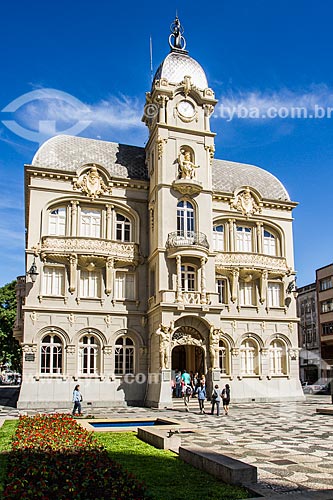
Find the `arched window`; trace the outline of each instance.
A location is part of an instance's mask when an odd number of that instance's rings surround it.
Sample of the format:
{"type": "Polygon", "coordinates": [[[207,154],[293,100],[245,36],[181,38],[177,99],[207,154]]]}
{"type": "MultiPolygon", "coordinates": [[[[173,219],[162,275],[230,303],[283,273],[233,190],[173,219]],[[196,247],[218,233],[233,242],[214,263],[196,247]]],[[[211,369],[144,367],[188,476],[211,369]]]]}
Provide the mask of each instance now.
{"type": "Polygon", "coordinates": [[[213,227],[213,250],[218,251],[224,251],[224,226],[222,225],[216,225],[214,226],[213,227]]]}
{"type": "Polygon", "coordinates": [[[66,207],[58,207],[58,208],[50,210],[49,215],[49,223],[48,234],[52,236],[64,236],[66,233],[66,207]]]}
{"type": "Polygon", "coordinates": [[[130,220],[118,212],[116,215],[116,240],[126,242],[130,242],[131,240],[131,224],[130,220]]]}
{"type": "Polygon", "coordinates": [[[252,252],[252,231],[251,227],[237,226],[236,231],[236,250],[239,252],[252,252]]]}
{"type": "Polygon", "coordinates": [[[79,368],[80,374],[91,374],[89,375],[98,374],[99,371],[98,368],[100,353],[100,345],[98,340],[93,335],[89,334],[90,335],[85,335],[80,339],[79,346],[79,368]]]}
{"type": "Polygon", "coordinates": [[[287,375],[287,364],[286,347],[285,343],[279,340],[274,340],[270,345],[269,349],[270,371],[271,375],[287,375]]]}
{"type": "Polygon", "coordinates": [[[134,360],[135,350],[133,341],[131,338],[124,336],[117,339],[115,343],[115,375],[134,374],[134,360]]]}
{"type": "Polygon", "coordinates": [[[177,205],[177,234],[184,237],[193,238],[195,229],[195,217],[193,205],[188,201],[179,201],[177,205]]]}
{"type": "Polygon", "coordinates": [[[264,246],[263,244],[264,250],[264,254],[275,256],[277,255],[277,248],[276,239],[275,235],[265,229],[264,230],[264,246]]]}
{"type": "Polygon", "coordinates": [[[101,210],[85,209],[81,209],[80,226],[80,236],[84,237],[99,238],[101,235],[101,210]]]}
{"type": "Polygon", "coordinates": [[[258,350],[258,346],[253,340],[247,339],[242,342],[240,349],[241,363],[241,371],[242,375],[259,375],[258,350]]]}
{"type": "Polygon", "coordinates": [[[181,282],[182,290],[186,292],[189,291],[195,291],[196,289],[196,271],[194,267],[187,265],[182,265],[181,268],[181,282]]]}
{"type": "Polygon", "coordinates": [[[63,346],[61,338],[55,334],[48,334],[42,339],[41,346],[41,363],[40,368],[41,374],[62,374],[63,352],[63,346]]]}
{"type": "Polygon", "coordinates": [[[219,342],[219,364],[220,372],[223,374],[227,375],[231,372],[230,371],[229,350],[225,342],[221,340],[219,342]]]}

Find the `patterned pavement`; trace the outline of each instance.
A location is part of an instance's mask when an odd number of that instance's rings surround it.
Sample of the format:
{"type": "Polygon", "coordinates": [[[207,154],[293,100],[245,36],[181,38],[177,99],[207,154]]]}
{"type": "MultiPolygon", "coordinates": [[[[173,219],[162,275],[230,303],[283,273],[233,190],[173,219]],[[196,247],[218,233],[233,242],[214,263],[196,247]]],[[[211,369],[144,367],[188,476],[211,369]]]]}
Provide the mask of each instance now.
{"type": "MultiPolygon", "coordinates": [[[[316,407],[332,408],[330,396],[307,396],[306,401],[297,403],[252,403],[231,405],[229,415],[213,416],[208,414],[200,415],[196,400],[192,400],[189,414],[181,404],[178,409],[153,410],[142,408],[132,408],[117,410],[89,410],[89,413],[102,418],[122,416],[164,417],[175,418],[193,424],[197,427],[198,432],[186,434],[182,434],[182,445],[197,445],[212,449],[254,465],[258,468],[258,484],[260,491],[268,496],[279,493],[287,495],[293,492],[309,490],[327,490],[333,488],[333,416],[316,414],[316,407]]],[[[12,407],[0,404],[0,427],[2,418],[15,418],[20,412],[12,407]]],[[[206,401],[206,409],[210,412],[210,404],[206,401]]],[[[70,411],[71,404],[63,411],[70,411]]]]}

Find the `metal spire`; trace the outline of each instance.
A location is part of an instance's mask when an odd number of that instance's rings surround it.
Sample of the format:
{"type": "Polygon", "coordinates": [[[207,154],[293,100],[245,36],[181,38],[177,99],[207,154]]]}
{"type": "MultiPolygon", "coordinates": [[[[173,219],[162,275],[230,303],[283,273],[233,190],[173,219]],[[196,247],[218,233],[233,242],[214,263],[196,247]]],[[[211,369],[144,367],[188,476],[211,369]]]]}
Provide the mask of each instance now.
{"type": "Polygon", "coordinates": [[[170,27],[171,33],[169,37],[169,44],[171,48],[171,50],[180,51],[185,51],[186,44],[186,40],[183,36],[184,30],[179,20],[177,13],[174,21],[171,25],[170,27]]]}

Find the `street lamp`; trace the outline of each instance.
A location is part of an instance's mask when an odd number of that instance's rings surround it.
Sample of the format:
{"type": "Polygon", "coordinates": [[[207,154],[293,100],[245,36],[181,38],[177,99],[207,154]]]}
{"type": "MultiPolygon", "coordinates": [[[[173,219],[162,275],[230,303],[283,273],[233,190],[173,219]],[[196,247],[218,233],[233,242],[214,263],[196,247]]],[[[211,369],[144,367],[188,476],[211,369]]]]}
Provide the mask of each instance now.
{"type": "Polygon", "coordinates": [[[32,283],[35,283],[37,278],[39,274],[37,271],[37,265],[36,267],[35,257],[34,260],[30,268],[27,272],[27,275],[29,275],[31,279],[32,283]]]}

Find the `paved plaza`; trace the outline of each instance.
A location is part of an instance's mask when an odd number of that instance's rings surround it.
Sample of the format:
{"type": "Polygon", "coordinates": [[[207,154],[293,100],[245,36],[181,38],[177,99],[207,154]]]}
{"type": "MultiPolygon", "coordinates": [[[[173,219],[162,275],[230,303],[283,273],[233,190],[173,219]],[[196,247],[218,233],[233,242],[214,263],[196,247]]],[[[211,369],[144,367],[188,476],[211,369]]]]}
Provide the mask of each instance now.
{"type": "MultiPolygon", "coordinates": [[[[198,445],[244,461],[258,468],[258,484],[260,492],[268,496],[278,493],[288,496],[293,492],[311,490],[327,490],[333,488],[333,417],[316,413],[317,408],[332,407],[330,396],[307,396],[306,401],[297,403],[253,403],[232,405],[229,415],[213,416],[208,414],[200,415],[197,406],[197,400],[192,400],[189,414],[180,404],[179,409],[152,410],[143,408],[132,408],[117,410],[86,411],[102,418],[119,416],[170,417],[192,424],[197,427],[198,432],[182,435],[182,445],[198,445]]],[[[7,418],[14,418],[19,415],[19,410],[3,404],[0,408],[0,420],[7,418]]],[[[69,411],[71,407],[71,403],[64,411],[69,411]]],[[[210,412],[210,405],[207,401],[206,406],[210,412]]],[[[0,397],[0,402],[4,403],[4,399],[0,397]]]]}

